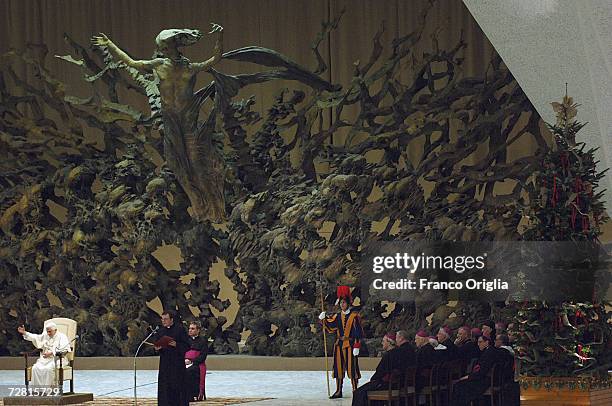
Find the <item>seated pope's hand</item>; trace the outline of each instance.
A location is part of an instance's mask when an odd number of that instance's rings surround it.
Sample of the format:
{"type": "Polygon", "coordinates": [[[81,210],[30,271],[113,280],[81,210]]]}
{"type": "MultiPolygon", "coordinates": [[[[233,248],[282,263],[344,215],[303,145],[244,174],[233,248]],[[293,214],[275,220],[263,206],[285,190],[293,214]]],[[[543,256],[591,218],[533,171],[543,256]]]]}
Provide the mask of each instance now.
{"type": "Polygon", "coordinates": [[[22,324],[22,326],[19,326],[17,330],[21,335],[24,335],[26,332],[25,328],[22,324]]]}
{"type": "Polygon", "coordinates": [[[52,356],[53,354],[53,352],[49,351],[45,351],[44,353],[43,351],[43,356],[44,358],[48,358],[52,356]]]}

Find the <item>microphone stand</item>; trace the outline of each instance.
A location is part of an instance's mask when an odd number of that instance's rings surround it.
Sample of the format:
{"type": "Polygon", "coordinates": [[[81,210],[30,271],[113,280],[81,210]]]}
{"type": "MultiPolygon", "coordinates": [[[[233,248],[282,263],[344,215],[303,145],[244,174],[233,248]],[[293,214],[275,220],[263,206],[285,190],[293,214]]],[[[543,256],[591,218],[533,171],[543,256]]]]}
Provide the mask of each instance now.
{"type": "Polygon", "coordinates": [[[139,351],[141,348],[150,337],[158,331],[159,327],[158,325],[156,328],[152,330],[149,334],[140,344],[137,348],[136,352],[134,356],[133,364],[134,380],[134,389],[133,393],[134,397],[134,405],[137,406],[137,375],[136,364],[137,358],[139,351]]]}

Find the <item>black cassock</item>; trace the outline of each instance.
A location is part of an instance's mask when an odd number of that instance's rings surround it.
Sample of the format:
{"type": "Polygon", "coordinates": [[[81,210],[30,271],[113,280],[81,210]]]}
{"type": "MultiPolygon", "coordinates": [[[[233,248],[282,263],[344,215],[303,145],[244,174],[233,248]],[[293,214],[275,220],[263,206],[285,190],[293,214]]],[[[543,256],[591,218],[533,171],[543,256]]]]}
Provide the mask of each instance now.
{"type": "Polygon", "coordinates": [[[189,403],[185,389],[185,378],[186,374],[184,357],[189,348],[188,337],[185,329],[182,325],[174,323],[170,328],[161,327],[156,336],[156,340],[164,336],[172,337],[176,343],[176,347],[163,348],[159,350],[160,357],[158,377],[158,406],[188,406],[189,403]]]}
{"type": "Polygon", "coordinates": [[[193,361],[193,365],[186,369],[187,394],[189,399],[197,398],[200,392],[201,375],[200,366],[206,360],[208,353],[208,343],[206,339],[199,336],[195,338],[189,337],[190,350],[200,351],[200,354],[193,361]]]}
{"type": "Polygon", "coordinates": [[[403,369],[414,363],[414,351],[407,343],[403,346],[392,349],[383,354],[374,374],[369,382],[356,389],[353,394],[352,406],[364,406],[368,404],[367,397],[367,392],[379,390],[388,388],[389,374],[393,371],[403,369]]]}
{"type": "Polygon", "coordinates": [[[417,392],[429,383],[429,370],[437,361],[438,355],[438,351],[434,350],[431,344],[428,343],[416,349],[416,364],[417,368],[416,383],[417,392]]]}
{"type": "Polygon", "coordinates": [[[462,360],[464,365],[466,368],[465,372],[470,373],[473,366],[477,361],[480,356],[480,350],[477,344],[471,340],[467,340],[459,345],[457,347],[458,358],[462,360]]]}
{"type": "Polygon", "coordinates": [[[447,340],[441,343],[439,343],[446,347],[446,350],[443,350],[444,357],[443,361],[451,361],[455,360],[459,358],[458,349],[457,347],[452,340],[448,339],[447,340]]]}
{"type": "Polygon", "coordinates": [[[453,406],[465,406],[469,405],[470,401],[477,399],[485,392],[489,385],[490,381],[487,375],[494,364],[498,362],[498,356],[497,349],[490,346],[481,352],[480,358],[470,374],[468,375],[468,379],[457,383],[453,392],[453,406]]]}
{"type": "Polygon", "coordinates": [[[505,348],[501,348],[496,348],[498,355],[498,361],[503,369],[502,372],[502,382],[503,386],[502,389],[503,393],[501,406],[520,406],[520,384],[514,380],[514,353],[505,348]]]}

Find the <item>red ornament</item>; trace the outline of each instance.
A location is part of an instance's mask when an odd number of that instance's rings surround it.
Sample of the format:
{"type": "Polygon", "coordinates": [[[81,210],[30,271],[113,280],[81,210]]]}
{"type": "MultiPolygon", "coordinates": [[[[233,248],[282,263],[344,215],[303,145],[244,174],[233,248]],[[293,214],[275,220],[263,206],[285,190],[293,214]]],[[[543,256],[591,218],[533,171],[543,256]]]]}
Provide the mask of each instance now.
{"type": "Polygon", "coordinates": [[[580,192],[581,192],[583,188],[582,181],[579,177],[576,177],[575,180],[575,188],[576,196],[575,201],[577,206],[580,207],[580,192]]]}
{"type": "Polygon", "coordinates": [[[340,299],[346,299],[349,303],[352,302],[352,298],[351,291],[349,286],[338,286],[337,289],[337,298],[340,299]]]}

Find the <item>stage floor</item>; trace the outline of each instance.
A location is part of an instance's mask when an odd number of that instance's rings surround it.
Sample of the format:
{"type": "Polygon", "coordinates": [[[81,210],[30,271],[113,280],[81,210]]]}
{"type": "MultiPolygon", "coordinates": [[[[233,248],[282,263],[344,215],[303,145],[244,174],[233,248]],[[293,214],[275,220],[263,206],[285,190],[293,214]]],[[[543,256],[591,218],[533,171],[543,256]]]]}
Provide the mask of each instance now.
{"type": "MultiPolygon", "coordinates": [[[[350,405],[351,390],[349,381],[345,379],[344,386],[345,399],[341,400],[327,400],[326,378],[324,371],[209,371],[206,380],[206,392],[208,398],[221,400],[232,398],[234,403],[228,404],[241,404],[236,398],[245,400],[258,399],[270,399],[246,403],[250,406],[263,406],[282,405],[286,406],[311,405],[330,405],[339,406],[350,405]]],[[[75,391],[93,393],[96,401],[111,400],[110,398],[131,398],[133,394],[133,372],[125,370],[87,370],[85,371],[75,371],[75,391]]],[[[137,372],[138,398],[155,398],[157,389],[157,371],[145,370],[137,372]]],[[[4,385],[23,383],[23,372],[14,370],[0,370],[0,383],[4,385]]],[[[361,383],[367,382],[373,373],[363,371],[361,383]]],[[[330,372],[330,384],[332,392],[336,389],[330,372]]],[[[122,403],[90,403],[86,405],[105,405],[122,403]]],[[[229,403],[203,403],[217,406],[229,403]]],[[[142,403],[148,405],[153,403],[142,403]]]]}
{"type": "MultiPolygon", "coordinates": [[[[242,405],[253,404],[254,401],[260,404],[256,399],[228,398],[218,399],[211,398],[210,400],[199,402],[190,403],[190,406],[219,406],[242,405]]],[[[112,398],[102,398],[88,402],[71,405],[73,406],[134,406],[133,399],[129,398],[112,398]]],[[[138,406],[157,406],[157,401],[153,398],[145,398],[141,399],[138,399],[138,406]]],[[[4,406],[1,398],[0,400],[0,406],[4,406]]]]}
{"type": "MultiPolygon", "coordinates": [[[[321,405],[338,406],[351,406],[351,398],[328,400],[313,400],[283,399],[257,400],[249,398],[220,398],[216,399],[212,398],[206,401],[190,403],[190,406],[228,406],[233,405],[256,406],[317,406],[321,405]]],[[[102,398],[89,402],[73,405],[71,406],[133,406],[133,399],[127,398],[102,398]]],[[[157,406],[157,401],[153,398],[138,399],[138,406],[157,406]]],[[[0,406],[4,406],[2,401],[0,398],[0,406]]]]}

